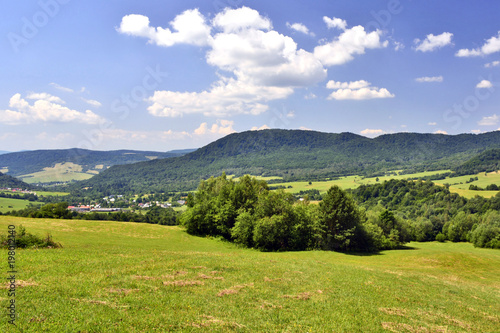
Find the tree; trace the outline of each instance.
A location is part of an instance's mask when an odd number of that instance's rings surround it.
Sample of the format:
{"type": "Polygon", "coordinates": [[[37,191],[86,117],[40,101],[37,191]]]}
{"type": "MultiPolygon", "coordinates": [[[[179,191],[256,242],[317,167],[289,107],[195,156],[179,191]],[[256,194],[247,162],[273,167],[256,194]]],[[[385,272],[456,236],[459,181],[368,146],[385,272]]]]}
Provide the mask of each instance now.
{"type": "Polygon", "coordinates": [[[345,251],[358,248],[363,246],[361,238],[356,244],[356,236],[360,236],[362,217],[353,199],[344,191],[335,185],[330,188],[319,205],[321,225],[324,233],[322,242],[323,247],[330,250],[345,251]]]}

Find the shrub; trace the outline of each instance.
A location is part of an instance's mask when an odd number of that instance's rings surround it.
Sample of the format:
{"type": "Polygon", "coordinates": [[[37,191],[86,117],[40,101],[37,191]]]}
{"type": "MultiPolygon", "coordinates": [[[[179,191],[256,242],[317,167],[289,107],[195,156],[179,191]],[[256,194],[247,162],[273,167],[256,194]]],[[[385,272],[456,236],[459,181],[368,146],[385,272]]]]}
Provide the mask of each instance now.
{"type": "MultiPolygon", "coordinates": [[[[59,243],[54,242],[51,235],[47,233],[45,238],[26,232],[26,229],[21,225],[17,228],[15,237],[16,243],[16,248],[59,248],[63,246],[59,243]]],[[[3,248],[8,248],[8,236],[0,236],[0,246],[3,248]]]]}

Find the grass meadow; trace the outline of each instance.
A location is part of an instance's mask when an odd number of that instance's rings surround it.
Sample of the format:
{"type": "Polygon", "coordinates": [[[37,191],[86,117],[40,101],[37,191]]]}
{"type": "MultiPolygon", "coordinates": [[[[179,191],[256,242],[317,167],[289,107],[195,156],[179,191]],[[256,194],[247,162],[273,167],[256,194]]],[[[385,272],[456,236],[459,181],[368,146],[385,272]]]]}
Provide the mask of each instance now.
{"type": "MultiPolygon", "coordinates": [[[[219,240],[189,236],[179,227],[129,223],[94,221],[28,219],[0,216],[0,232],[6,233],[9,225],[23,224],[29,232],[44,235],[48,232],[65,247],[58,249],[18,249],[16,254],[17,286],[16,296],[17,328],[11,327],[5,314],[0,319],[0,332],[293,332],[500,332],[500,250],[478,249],[467,243],[410,243],[408,249],[387,251],[372,255],[335,253],[322,251],[267,253],[241,248],[219,240]]],[[[6,307],[10,299],[5,284],[0,294],[2,308],[6,307]]],[[[7,251],[2,249],[1,272],[7,277],[7,251]]]]}
{"type": "Polygon", "coordinates": [[[5,213],[9,211],[18,210],[26,208],[30,203],[35,204],[39,204],[39,202],[31,202],[27,200],[6,198],[0,197],[0,212],[5,213]]]}

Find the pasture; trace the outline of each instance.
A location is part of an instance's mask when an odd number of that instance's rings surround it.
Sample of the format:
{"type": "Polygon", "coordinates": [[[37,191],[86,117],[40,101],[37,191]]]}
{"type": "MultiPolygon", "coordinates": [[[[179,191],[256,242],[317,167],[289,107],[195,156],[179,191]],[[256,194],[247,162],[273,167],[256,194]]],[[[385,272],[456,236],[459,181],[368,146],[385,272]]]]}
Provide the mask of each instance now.
{"type": "Polygon", "coordinates": [[[75,180],[83,180],[91,178],[94,175],[92,174],[82,172],[82,168],[80,165],[69,162],[64,163],[58,163],[53,167],[48,167],[41,171],[29,174],[24,175],[17,177],[25,182],[30,184],[37,183],[60,182],[67,182],[75,180]]]}
{"type": "MultiPolygon", "coordinates": [[[[189,236],[181,228],[156,225],[97,221],[28,219],[0,216],[0,231],[6,234],[8,225],[23,225],[30,232],[42,235],[50,232],[56,242],[62,243],[63,249],[17,249],[16,264],[18,285],[16,294],[17,330],[11,330],[4,312],[0,321],[0,330],[4,332],[149,332],[153,331],[210,332],[497,332],[500,324],[500,251],[474,248],[467,243],[410,243],[408,249],[387,251],[372,255],[316,251],[304,252],[265,253],[237,247],[224,241],[189,236]]],[[[7,250],[0,265],[1,271],[7,274],[7,250]]],[[[0,296],[0,302],[6,307],[9,300],[6,289],[0,296]]]]}

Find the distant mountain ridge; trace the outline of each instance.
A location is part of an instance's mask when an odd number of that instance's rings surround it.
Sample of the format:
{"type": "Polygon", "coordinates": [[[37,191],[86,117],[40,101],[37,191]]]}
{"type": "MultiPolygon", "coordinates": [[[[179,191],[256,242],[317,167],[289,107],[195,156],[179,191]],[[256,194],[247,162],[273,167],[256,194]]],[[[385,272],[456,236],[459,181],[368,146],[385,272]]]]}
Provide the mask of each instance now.
{"type": "Polygon", "coordinates": [[[451,135],[407,133],[388,134],[372,139],[350,133],[325,133],[312,131],[272,129],[274,130],[252,131],[231,134],[184,156],[125,165],[116,165],[90,179],[77,184],[74,190],[84,187],[100,193],[132,191],[157,191],[194,189],[201,179],[220,174],[223,170],[229,174],[241,175],[245,173],[268,176],[275,175],[289,180],[298,179],[316,179],[351,174],[367,174],[398,169],[409,169],[428,170],[447,169],[458,166],[486,149],[500,148],[500,132],[493,132],[476,135],[472,134],[451,135]]]}
{"type": "Polygon", "coordinates": [[[136,163],[142,161],[182,156],[183,154],[194,150],[188,150],[176,152],[165,152],[143,151],[127,150],[105,151],[96,151],[74,148],[72,149],[44,150],[39,150],[9,153],[0,155],[0,170],[4,169],[8,169],[7,174],[18,177],[24,175],[42,171],[46,168],[54,167],[57,164],[72,163],[81,166],[81,172],[88,172],[97,173],[114,165],[123,164],[136,163]]]}

